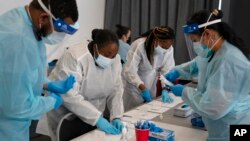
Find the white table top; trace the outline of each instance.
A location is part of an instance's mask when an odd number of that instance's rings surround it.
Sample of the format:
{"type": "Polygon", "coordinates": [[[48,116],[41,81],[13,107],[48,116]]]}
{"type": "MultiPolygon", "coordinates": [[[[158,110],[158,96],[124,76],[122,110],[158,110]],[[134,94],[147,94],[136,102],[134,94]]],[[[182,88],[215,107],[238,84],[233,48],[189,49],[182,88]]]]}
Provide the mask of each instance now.
{"type": "MultiPolygon", "coordinates": [[[[175,133],[175,141],[206,141],[207,139],[207,133],[206,131],[192,128],[185,127],[169,124],[162,123],[158,122],[154,122],[158,125],[157,126],[168,129],[173,130],[175,133]]],[[[76,138],[71,141],[90,141],[88,140],[97,141],[119,141],[121,137],[121,135],[108,135],[103,132],[99,130],[95,130],[76,138]]],[[[133,128],[129,128],[129,131],[127,136],[129,141],[136,141],[135,136],[135,132],[133,128]]]]}
{"type": "MultiPolygon", "coordinates": [[[[135,141],[135,131],[133,123],[141,119],[145,119],[150,120],[154,118],[159,116],[160,114],[168,111],[175,106],[183,102],[182,101],[179,97],[172,96],[174,99],[174,103],[170,104],[162,104],[159,99],[143,105],[138,107],[133,110],[126,112],[123,117],[122,120],[128,123],[128,132],[127,137],[129,141],[135,141]]],[[[206,131],[185,126],[180,126],[180,124],[178,124],[164,123],[158,120],[157,119],[156,125],[163,128],[167,129],[172,130],[175,132],[175,141],[206,141],[207,139],[207,131],[206,131]]],[[[82,135],[72,140],[73,141],[86,141],[90,140],[95,141],[118,141],[121,139],[121,135],[109,135],[97,129],[95,130],[90,132],[82,135]]],[[[184,123],[185,119],[186,120],[185,118],[181,119],[171,115],[165,118],[176,118],[178,123],[179,121],[184,123]]]]}

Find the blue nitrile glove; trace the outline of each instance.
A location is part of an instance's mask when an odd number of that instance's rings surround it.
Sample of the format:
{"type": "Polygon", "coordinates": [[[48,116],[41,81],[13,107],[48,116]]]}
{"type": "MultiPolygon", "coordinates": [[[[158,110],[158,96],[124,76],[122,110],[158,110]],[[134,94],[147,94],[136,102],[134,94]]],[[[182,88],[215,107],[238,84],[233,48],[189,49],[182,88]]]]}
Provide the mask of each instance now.
{"type": "Polygon", "coordinates": [[[173,92],[175,96],[180,96],[181,98],[182,94],[183,91],[184,87],[184,86],[180,84],[176,84],[178,85],[170,86],[169,86],[171,91],[173,92]]]}
{"type": "Polygon", "coordinates": [[[150,123],[150,131],[153,132],[159,133],[163,132],[163,129],[159,127],[157,127],[154,123],[150,123]]]}
{"type": "Polygon", "coordinates": [[[50,67],[55,67],[57,62],[57,60],[54,60],[48,63],[49,68],[50,67]]]}
{"type": "Polygon", "coordinates": [[[142,128],[140,129],[150,129],[150,124],[147,120],[143,122],[142,123],[142,128]]]}
{"type": "Polygon", "coordinates": [[[53,81],[49,82],[47,86],[48,91],[49,91],[60,94],[65,94],[68,90],[72,88],[75,81],[75,77],[71,75],[65,80],[63,80],[53,81]]]}
{"type": "Polygon", "coordinates": [[[97,128],[103,131],[108,134],[118,135],[120,132],[117,128],[116,130],[116,127],[115,127],[111,124],[104,118],[101,116],[100,116],[96,124],[97,128]]]}
{"type": "Polygon", "coordinates": [[[201,128],[205,128],[205,125],[204,124],[201,116],[195,113],[195,114],[192,115],[191,122],[193,126],[201,128]]]}
{"type": "Polygon", "coordinates": [[[54,98],[55,98],[56,102],[54,106],[54,109],[58,109],[63,103],[63,100],[60,95],[54,94],[56,93],[51,93],[51,95],[50,96],[54,98]]]}
{"type": "Polygon", "coordinates": [[[163,89],[165,90],[162,90],[162,97],[161,95],[162,99],[162,102],[167,103],[172,103],[174,101],[168,93],[167,90],[163,89]]]}
{"type": "Polygon", "coordinates": [[[178,71],[174,69],[173,69],[165,75],[165,78],[170,81],[173,82],[177,79],[180,75],[178,71]]]}
{"type": "Polygon", "coordinates": [[[143,90],[141,96],[142,94],[143,99],[147,102],[150,102],[152,99],[150,93],[151,92],[147,89],[145,90],[143,90]]]}
{"type": "Polygon", "coordinates": [[[115,119],[112,121],[112,125],[121,132],[123,127],[123,125],[121,121],[121,119],[117,119],[119,118],[115,119]]]}
{"type": "Polygon", "coordinates": [[[185,108],[190,106],[189,105],[184,103],[181,107],[181,108],[185,108]]]}

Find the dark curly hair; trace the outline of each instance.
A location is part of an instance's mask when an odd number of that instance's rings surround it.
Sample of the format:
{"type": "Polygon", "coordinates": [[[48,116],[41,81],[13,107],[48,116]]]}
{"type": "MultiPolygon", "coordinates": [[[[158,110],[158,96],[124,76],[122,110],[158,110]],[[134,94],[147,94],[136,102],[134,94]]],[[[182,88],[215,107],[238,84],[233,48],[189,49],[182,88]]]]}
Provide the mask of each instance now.
{"type": "Polygon", "coordinates": [[[119,40],[116,34],[111,31],[112,30],[104,29],[93,29],[92,32],[92,40],[88,45],[88,49],[89,47],[90,52],[94,52],[93,51],[94,44],[97,44],[98,48],[102,48],[106,46],[107,44],[112,43],[116,43],[118,48],[119,46],[119,40]]]}
{"type": "MultiPolygon", "coordinates": [[[[59,18],[64,19],[68,17],[72,18],[73,22],[76,22],[78,19],[78,10],[76,0],[41,0],[48,9],[48,5],[50,4],[51,13],[57,18],[59,18]]],[[[40,5],[39,6],[38,0],[33,0],[30,4],[30,6],[34,8],[39,10],[43,10],[40,5]]]]}
{"type": "Polygon", "coordinates": [[[117,24],[116,26],[117,28],[116,33],[119,38],[122,38],[122,36],[128,34],[128,33],[130,30],[130,28],[117,24]]]}

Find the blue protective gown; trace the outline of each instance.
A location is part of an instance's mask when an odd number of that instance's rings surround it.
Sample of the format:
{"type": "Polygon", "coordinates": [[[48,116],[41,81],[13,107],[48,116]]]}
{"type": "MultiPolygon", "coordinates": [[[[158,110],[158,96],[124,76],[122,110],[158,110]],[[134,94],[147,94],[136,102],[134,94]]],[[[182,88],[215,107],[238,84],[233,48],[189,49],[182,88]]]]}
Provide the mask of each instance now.
{"type": "Polygon", "coordinates": [[[42,41],[37,41],[34,35],[32,27],[32,23],[26,12],[25,7],[14,9],[0,16],[0,87],[0,140],[9,141],[29,141],[29,127],[32,119],[37,119],[44,113],[54,108],[55,99],[51,97],[42,97],[41,95],[45,74],[46,56],[46,52],[44,44],[42,41]]]}
{"type": "Polygon", "coordinates": [[[200,88],[196,89],[188,87],[184,88],[182,96],[182,99],[193,108],[195,112],[202,116],[203,120],[208,131],[208,141],[229,141],[229,128],[231,124],[250,124],[250,74],[249,76],[250,68],[250,63],[240,50],[231,44],[226,41],[224,41],[221,49],[217,51],[212,59],[209,63],[203,59],[198,57],[192,61],[184,65],[177,67],[177,71],[181,73],[181,75],[188,77],[199,72],[198,78],[198,82],[201,83],[200,88]],[[190,72],[190,76],[188,76],[188,72],[190,72]]]}
{"type": "Polygon", "coordinates": [[[119,48],[118,52],[121,58],[121,59],[124,63],[125,64],[127,60],[126,58],[128,53],[128,51],[130,47],[130,45],[129,44],[124,42],[121,40],[119,40],[119,48]]]}

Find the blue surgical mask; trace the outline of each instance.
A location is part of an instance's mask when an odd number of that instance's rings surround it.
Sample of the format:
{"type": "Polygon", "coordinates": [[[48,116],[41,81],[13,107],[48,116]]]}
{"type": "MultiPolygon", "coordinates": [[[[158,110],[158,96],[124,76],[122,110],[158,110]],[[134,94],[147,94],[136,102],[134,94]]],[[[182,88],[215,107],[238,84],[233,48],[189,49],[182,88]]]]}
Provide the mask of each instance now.
{"type": "Polygon", "coordinates": [[[193,42],[193,47],[196,54],[201,57],[205,58],[209,57],[212,53],[210,49],[205,45],[200,43],[201,42],[193,42]]]}
{"type": "Polygon", "coordinates": [[[44,42],[47,44],[51,45],[55,45],[63,42],[64,39],[66,35],[66,33],[62,32],[53,31],[53,33],[52,33],[46,37],[43,38],[44,42]]]}
{"type": "Polygon", "coordinates": [[[208,58],[209,57],[213,54],[213,50],[212,50],[215,46],[217,43],[222,37],[221,37],[215,41],[213,45],[212,45],[210,49],[208,46],[207,46],[201,43],[202,39],[204,34],[202,34],[202,36],[200,40],[200,42],[194,42],[193,44],[194,50],[196,53],[198,55],[204,58],[208,58]]]}
{"type": "Polygon", "coordinates": [[[95,58],[95,62],[99,65],[98,66],[104,69],[107,68],[112,65],[114,59],[111,59],[104,56],[100,54],[99,55],[98,49],[96,44],[97,54],[98,52],[98,57],[97,58],[93,57],[95,58]]]}

